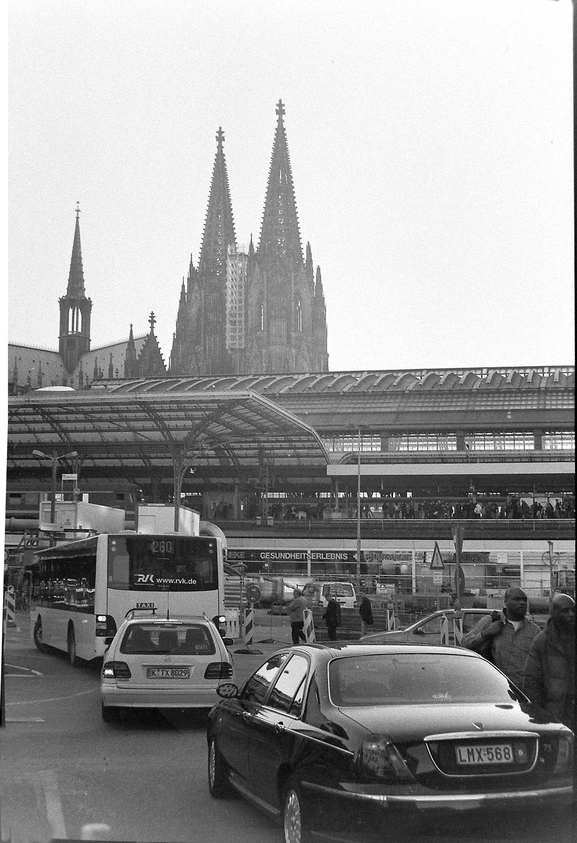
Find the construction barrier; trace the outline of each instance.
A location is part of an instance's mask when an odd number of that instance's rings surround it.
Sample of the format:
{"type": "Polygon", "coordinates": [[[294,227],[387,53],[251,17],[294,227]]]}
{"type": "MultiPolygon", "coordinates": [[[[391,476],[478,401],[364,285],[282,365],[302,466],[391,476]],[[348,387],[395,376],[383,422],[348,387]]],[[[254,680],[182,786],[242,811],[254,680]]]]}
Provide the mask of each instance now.
{"type": "Polygon", "coordinates": [[[235,609],[224,609],[224,615],[226,619],[226,636],[235,639],[240,639],[240,632],[239,609],[235,608],[235,609]]]}
{"type": "Polygon", "coordinates": [[[251,605],[250,609],[245,609],[244,613],[243,636],[244,643],[249,646],[253,643],[254,631],[254,609],[251,605]]]}
{"type": "Polygon", "coordinates": [[[449,635],[449,623],[447,615],[443,615],[441,619],[440,632],[440,642],[442,645],[446,645],[450,644],[449,635]]]}
{"type": "Polygon", "coordinates": [[[5,592],[5,622],[8,627],[16,627],[15,604],[15,590],[13,586],[8,586],[5,592]]]}
{"type": "Polygon", "coordinates": [[[314,625],[313,614],[310,609],[304,609],[304,627],[305,643],[315,643],[316,639],[315,634],[315,629],[314,625]]]}

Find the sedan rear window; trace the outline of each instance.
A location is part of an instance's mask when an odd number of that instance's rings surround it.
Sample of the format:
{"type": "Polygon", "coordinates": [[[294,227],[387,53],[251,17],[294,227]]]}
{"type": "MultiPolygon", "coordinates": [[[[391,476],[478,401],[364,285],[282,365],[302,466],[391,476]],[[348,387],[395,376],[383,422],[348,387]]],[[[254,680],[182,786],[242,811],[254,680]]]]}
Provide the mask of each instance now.
{"type": "Polygon", "coordinates": [[[489,663],[484,660],[453,654],[430,654],[397,653],[391,654],[360,655],[332,660],[329,668],[329,677],[331,698],[336,705],[347,706],[402,704],[443,704],[493,702],[497,704],[509,703],[518,697],[506,677],[501,674],[489,663]]]}
{"type": "Polygon", "coordinates": [[[123,638],[120,648],[120,652],[126,654],[150,654],[155,653],[189,655],[213,655],[216,651],[215,643],[207,627],[199,624],[143,624],[129,626],[123,638]]]}

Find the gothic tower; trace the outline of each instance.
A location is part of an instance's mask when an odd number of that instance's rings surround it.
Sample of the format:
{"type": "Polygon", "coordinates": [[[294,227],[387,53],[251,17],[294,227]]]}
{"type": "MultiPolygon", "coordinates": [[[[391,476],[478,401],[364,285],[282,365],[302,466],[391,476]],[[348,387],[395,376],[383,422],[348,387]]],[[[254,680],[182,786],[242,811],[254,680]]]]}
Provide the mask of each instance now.
{"type": "Polygon", "coordinates": [[[90,323],[92,304],[91,299],[86,297],[85,292],[81,248],[79,220],[80,209],[77,202],[75,230],[66,296],[59,298],[60,316],[59,351],[66,369],[69,373],[73,372],[81,356],[90,350],[90,323]]]}
{"type": "Polygon", "coordinates": [[[182,287],[170,361],[170,374],[217,374],[230,373],[232,364],[226,345],[226,333],[227,313],[226,306],[227,260],[229,249],[236,252],[236,243],[226,163],[223,149],[224,133],[220,127],[216,135],[217,145],[198,269],[194,268],[191,258],[186,290],[182,287]]]}
{"type": "Polygon", "coordinates": [[[291,167],[284,121],[284,106],[280,99],[276,107],[277,123],[270,166],[259,245],[253,259],[248,263],[245,369],[248,373],[268,372],[272,373],[318,371],[328,371],[326,313],[320,273],[314,279],[311,250],[308,244],[306,266],[303,258],[291,167]]]}

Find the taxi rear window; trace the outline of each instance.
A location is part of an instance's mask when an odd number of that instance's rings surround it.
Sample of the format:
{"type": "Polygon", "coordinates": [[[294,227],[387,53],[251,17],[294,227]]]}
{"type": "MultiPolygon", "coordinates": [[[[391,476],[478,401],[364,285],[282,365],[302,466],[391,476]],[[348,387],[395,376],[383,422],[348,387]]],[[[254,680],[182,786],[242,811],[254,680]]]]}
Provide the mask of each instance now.
{"type": "Polygon", "coordinates": [[[144,655],[150,654],[213,655],[216,651],[216,646],[211,634],[207,627],[197,624],[162,625],[142,623],[130,626],[127,630],[121,643],[120,652],[126,654],[144,655]]]}

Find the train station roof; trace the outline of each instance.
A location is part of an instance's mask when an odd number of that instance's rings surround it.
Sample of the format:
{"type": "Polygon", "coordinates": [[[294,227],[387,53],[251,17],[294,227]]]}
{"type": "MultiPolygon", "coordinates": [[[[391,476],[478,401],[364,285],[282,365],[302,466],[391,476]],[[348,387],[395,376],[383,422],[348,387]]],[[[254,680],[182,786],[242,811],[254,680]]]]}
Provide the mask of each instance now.
{"type": "MultiPolygon", "coordinates": [[[[235,477],[242,469],[255,475],[262,464],[305,466],[327,466],[328,455],[317,433],[303,421],[265,397],[249,390],[232,392],[211,391],[203,394],[138,393],[134,394],[91,390],[82,392],[42,390],[8,398],[8,442],[7,465],[8,477],[15,480],[45,478],[50,465],[44,457],[32,454],[35,450],[51,457],[76,452],[82,476],[108,476],[137,478],[139,474],[167,477],[175,470],[185,471],[194,466],[204,466],[212,471],[220,469],[229,476],[235,477]]],[[[65,470],[66,462],[64,458],[59,465],[65,470]]]]}

